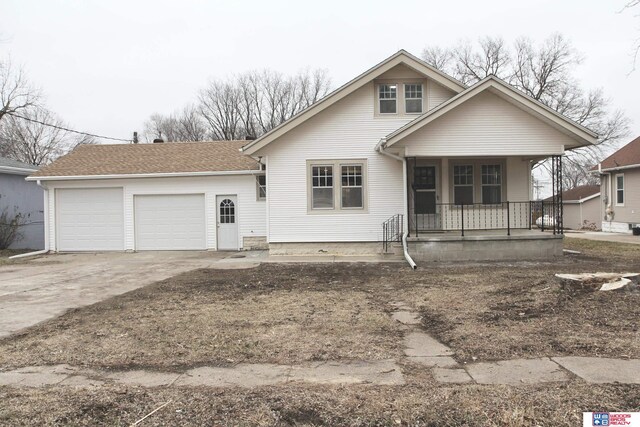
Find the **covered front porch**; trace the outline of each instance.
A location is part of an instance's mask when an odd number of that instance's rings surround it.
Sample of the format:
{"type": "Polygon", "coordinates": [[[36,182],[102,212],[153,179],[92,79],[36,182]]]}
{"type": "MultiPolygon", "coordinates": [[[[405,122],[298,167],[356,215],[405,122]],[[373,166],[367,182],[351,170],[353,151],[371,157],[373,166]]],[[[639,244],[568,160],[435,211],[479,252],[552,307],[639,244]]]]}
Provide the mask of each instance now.
{"type": "Polygon", "coordinates": [[[549,231],[553,234],[562,234],[562,156],[550,156],[549,161],[552,172],[552,201],[534,201],[532,195],[531,166],[542,159],[517,156],[504,157],[440,158],[415,157],[406,159],[407,193],[407,218],[408,236],[412,238],[439,236],[458,237],[488,235],[523,236],[515,231],[549,231]]]}

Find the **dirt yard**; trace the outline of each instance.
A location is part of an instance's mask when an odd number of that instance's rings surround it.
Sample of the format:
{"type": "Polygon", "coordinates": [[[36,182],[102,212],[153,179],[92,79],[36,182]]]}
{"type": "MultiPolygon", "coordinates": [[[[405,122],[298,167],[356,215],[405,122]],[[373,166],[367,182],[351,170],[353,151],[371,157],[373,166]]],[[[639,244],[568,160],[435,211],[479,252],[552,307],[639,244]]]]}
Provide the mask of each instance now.
{"type": "Polygon", "coordinates": [[[578,425],[583,410],[640,410],[640,386],[589,385],[579,380],[533,386],[442,385],[434,381],[429,370],[402,360],[402,326],[389,319],[393,301],[404,301],[423,314],[423,329],[451,347],[460,363],[511,358],[580,355],[640,358],[640,293],[611,293],[569,294],[559,288],[552,274],[604,271],[640,271],[640,246],[573,240],[567,241],[567,248],[583,251],[552,262],[538,263],[432,264],[411,272],[404,264],[292,264],[288,265],[266,264],[250,270],[200,270],[187,273],[67,314],[0,341],[0,369],[31,365],[67,363],[91,368],[181,370],[203,365],[228,366],[243,362],[288,364],[322,360],[359,360],[397,359],[409,384],[402,386],[348,386],[288,385],[243,389],[103,387],[77,389],[55,386],[39,389],[0,387],[0,425],[127,425],[165,402],[173,402],[140,425],[450,425],[491,426],[578,425]]]}

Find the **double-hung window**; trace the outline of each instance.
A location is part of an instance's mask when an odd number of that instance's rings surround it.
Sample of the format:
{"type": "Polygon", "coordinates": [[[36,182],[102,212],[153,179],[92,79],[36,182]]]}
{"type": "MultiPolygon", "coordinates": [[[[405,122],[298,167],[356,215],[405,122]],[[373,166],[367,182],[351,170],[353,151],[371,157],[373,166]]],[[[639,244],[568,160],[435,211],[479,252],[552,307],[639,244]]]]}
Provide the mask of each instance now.
{"type": "Polygon", "coordinates": [[[362,165],[358,164],[343,164],[341,167],[341,208],[363,208],[364,204],[363,193],[363,178],[362,165]]]}
{"type": "Polygon", "coordinates": [[[503,201],[501,199],[502,193],[502,167],[498,164],[481,165],[482,204],[499,204],[503,201]]]}
{"type": "Polygon", "coordinates": [[[309,211],[330,211],[349,212],[366,210],[367,199],[366,192],[366,160],[320,160],[316,161],[307,161],[309,181],[308,191],[309,195],[308,205],[309,211]]]}
{"type": "Polygon", "coordinates": [[[266,184],[266,175],[257,175],[256,179],[257,191],[257,199],[260,200],[266,200],[266,191],[267,193],[266,184]]]}
{"type": "Polygon", "coordinates": [[[422,84],[404,84],[405,106],[405,113],[411,114],[422,113],[423,107],[423,93],[422,84]]]}
{"type": "Polygon", "coordinates": [[[616,205],[623,206],[624,206],[625,197],[624,190],[624,174],[617,174],[616,176],[615,174],[616,184],[616,205]]]}
{"type": "Polygon", "coordinates": [[[334,205],[333,178],[333,165],[314,165],[312,168],[312,185],[311,204],[313,209],[333,209],[334,205]]]}
{"type": "Polygon", "coordinates": [[[393,114],[397,113],[397,84],[381,84],[378,86],[379,108],[379,114],[393,114]]]}
{"type": "Polygon", "coordinates": [[[454,165],[453,170],[454,205],[466,205],[473,204],[474,196],[474,188],[473,165],[454,165]]]}

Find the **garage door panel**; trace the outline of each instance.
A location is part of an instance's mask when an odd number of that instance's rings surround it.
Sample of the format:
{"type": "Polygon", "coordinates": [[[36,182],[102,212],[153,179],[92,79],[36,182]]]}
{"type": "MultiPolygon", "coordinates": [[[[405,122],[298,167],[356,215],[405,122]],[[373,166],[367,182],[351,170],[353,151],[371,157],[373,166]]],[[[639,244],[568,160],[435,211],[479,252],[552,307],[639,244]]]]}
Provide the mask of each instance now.
{"type": "Polygon", "coordinates": [[[123,195],[122,188],[93,188],[89,189],[56,189],[57,233],[57,247],[59,251],[93,251],[124,250],[124,234],[123,195]]]}
{"type": "Polygon", "coordinates": [[[135,195],[135,218],[136,250],[206,250],[206,236],[205,203],[204,194],[189,194],[187,195],[135,195]]]}

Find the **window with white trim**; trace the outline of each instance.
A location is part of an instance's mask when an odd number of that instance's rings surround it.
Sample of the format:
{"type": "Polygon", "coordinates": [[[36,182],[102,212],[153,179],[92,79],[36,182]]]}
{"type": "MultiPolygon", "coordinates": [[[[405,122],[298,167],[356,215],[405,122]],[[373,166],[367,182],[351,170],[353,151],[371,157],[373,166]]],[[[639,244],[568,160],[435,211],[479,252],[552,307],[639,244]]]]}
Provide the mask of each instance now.
{"type": "Polygon", "coordinates": [[[453,170],[453,193],[454,203],[457,205],[466,205],[473,204],[474,198],[474,188],[473,165],[454,165],[453,170]]]}
{"type": "Polygon", "coordinates": [[[367,209],[366,166],[366,160],[357,160],[329,160],[307,161],[308,181],[308,210],[320,213],[324,211],[335,212],[361,212],[367,209]]]}
{"type": "Polygon", "coordinates": [[[378,86],[379,108],[379,114],[393,114],[397,113],[397,84],[381,84],[378,86]]]}
{"type": "Polygon", "coordinates": [[[616,180],[616,205],[623,206],[624,204],[625,197],[624,190],[624,174],[618,174],[615,176],[616,180]]]}
{"type": "Polygon", "coordinates": [[[404,84],[405,106],[405,113],[411,114],[415,114],[422,113],[423,109],[423,88],[422,84],[415,84],[404,84]]]}
{"type": "Polygon", "coordinates": [[[500,204],[502,201],[502,168],[500,164],[486,164],[481,166],[481,186],[482,204],[500,204]]]}
{"type": "Polygon", "coordinates": [[[257,174],[256,179],[257,200],[266,200],[267,189],[266,188],[266,175],[258,175],[257,174]]]}
{"type": "Polygon", "coordinates": [[[333,178],[333,165],[318,165],[316,166],[312,166],[312,185],[311,204],[313,209],[333,209],[334,205],[333,178]]]}
{"type": "Polygon", "coordinates": [[[363,173],[361,164],[343,164],[341,167],[341,207],[346,209],[363,208],[364,204],[363,193],[363,173]]]}

